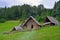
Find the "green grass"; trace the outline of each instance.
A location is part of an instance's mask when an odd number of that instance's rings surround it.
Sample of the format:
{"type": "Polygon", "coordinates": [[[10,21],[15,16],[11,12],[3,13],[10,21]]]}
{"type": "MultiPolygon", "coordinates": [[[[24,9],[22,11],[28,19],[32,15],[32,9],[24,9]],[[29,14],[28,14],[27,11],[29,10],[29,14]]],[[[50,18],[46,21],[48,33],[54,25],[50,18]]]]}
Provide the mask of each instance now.
{"type": "Polygon", "coordinates": [[[37,30],[35,30],[24,32],[17,32],[9,34],[3,34],[3,33],[8,31],[12,29],[13,27],[18,25],[20,22],[17,21],[15,22],[8,21],[4,23],[0,23],[0,40],[60,40],[60,26],[51,26],[43,27],[37,30]]]}

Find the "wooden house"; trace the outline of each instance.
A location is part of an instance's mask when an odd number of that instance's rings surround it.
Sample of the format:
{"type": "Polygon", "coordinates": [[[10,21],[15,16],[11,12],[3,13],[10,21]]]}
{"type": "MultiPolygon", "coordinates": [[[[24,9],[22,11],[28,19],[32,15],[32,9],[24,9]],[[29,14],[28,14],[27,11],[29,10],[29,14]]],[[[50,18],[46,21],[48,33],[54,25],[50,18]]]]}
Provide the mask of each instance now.
{"type": "Polygon", "coordinates": [[[33,29],[37,29],[41,27],[40,23],[34,18],[31,16],[25,21],[25,24],[24,22],[23,27],[27,28],[28,30],[33,29]]]}
{"type": "Polygon", "coordinates": [[[57,21],[59,20],[57,20],[53,17],[47,16],[45,20],[44,26],[45,25],[60,25],[60,23],[57,21]]]}

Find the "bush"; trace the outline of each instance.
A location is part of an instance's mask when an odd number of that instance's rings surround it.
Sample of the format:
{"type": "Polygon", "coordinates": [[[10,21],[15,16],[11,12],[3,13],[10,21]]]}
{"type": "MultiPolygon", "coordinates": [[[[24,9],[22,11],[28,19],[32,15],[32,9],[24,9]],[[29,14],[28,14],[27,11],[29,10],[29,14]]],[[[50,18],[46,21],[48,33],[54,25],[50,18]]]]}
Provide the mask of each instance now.
{"type": "Polygon", "coordinates": [[[3,23],[7,20],[5,18],[1,18],[0,21],[0,23],[3,23]]]}

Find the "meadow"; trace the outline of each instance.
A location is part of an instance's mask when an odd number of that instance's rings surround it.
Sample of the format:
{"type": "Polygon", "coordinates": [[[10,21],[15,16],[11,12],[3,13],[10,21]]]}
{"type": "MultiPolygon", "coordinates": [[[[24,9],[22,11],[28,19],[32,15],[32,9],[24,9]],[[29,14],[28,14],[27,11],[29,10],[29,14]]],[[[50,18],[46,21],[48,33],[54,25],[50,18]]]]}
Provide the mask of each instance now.
{"type": "Polygon", "coordinates": [[[16,21],[8,21],[4,23],[0,23],[0,40],[60,40],[60,26],[51,26],[43,27],[37,30],[33,30],[25,32],[17,32],[9,34],[5,34],[3,33],[11,30],[12,30],[13,27],[18,25],[22,22],[16,21]]]}

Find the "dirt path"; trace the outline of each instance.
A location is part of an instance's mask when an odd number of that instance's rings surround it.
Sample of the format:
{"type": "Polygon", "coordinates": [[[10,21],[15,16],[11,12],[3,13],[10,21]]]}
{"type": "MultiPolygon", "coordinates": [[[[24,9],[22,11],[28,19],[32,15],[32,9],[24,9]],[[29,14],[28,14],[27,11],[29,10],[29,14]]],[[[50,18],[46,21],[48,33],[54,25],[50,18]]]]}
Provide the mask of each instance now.
{"type": "Polygon", "coordinates": [[[12,21],[7,21],[10,22],[18,22],[20,21],[10,20],[12,21]]]}

